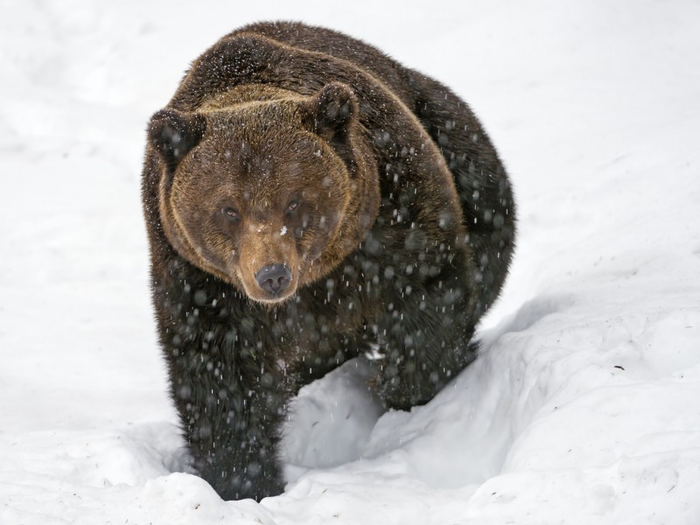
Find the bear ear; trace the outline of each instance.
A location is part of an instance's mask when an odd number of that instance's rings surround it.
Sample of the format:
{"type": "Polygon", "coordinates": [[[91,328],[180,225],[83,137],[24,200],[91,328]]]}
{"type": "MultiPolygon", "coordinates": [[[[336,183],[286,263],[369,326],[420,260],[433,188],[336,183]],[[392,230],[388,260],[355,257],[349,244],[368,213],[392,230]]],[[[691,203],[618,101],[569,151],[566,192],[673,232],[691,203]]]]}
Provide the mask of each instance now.
{"type": "Polygon", "coordinates": [[[148,128],[148,139],[155,149],[160,153],[169,169],[174,170],[187,153],[199,143],[203,136],[206,128],[206,120],[201,114],[193,113],[186,113],[170,109],[165,109],[157,112],[152,116],[148,128]]]}
{"type": "Polygon", "coordinates": [[[323,87],[317,95],[311,99],[309,107],[309,123],[313,131],[333,145],[340,145],[346,142],[349,127],[354,116],[358,115],[358,104],[355,94],[349,86],[339,83],[329,83],[323,87]]]}

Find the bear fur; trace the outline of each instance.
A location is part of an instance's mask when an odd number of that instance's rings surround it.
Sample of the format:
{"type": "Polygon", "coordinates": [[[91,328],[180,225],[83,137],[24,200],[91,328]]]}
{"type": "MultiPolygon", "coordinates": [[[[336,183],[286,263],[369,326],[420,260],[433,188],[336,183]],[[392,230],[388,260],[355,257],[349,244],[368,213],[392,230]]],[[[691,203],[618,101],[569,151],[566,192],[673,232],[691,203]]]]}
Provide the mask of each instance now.
{"type": "Polygon", "coordinates": [[[372,353],[377,374],[373,384],[387,408],[404,409],[427,402],[475,357],[474,327],[499,294],[514,248],[515,211],[510,182],[489,138],[468,106],[446,87],[417,72],[406,69],[371,46],[334,31],[295,23],[262,23],[245,27],[224,37],[194,62],[168,105],[151,117],[141,189],[150,246],[152,293],[162,349],[168,368],[172,395],[195,468],[224,499],[261,498],[280,493],[284,487],[278,456],[281,426],[289,402],[300,388],[352,358],[372,353]]]}

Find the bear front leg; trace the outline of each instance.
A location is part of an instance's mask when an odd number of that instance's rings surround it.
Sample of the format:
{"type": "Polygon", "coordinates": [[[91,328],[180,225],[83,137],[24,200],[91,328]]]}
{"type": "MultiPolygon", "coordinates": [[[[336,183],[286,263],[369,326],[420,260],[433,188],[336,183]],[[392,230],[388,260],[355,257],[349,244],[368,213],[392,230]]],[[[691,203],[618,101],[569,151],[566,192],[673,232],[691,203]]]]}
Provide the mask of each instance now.
{"type": "MultiPolygon", "coordinates": [[[[476,320],[471,316],[473,300],[463,280],[449,275],[440,275],[426,283],[414,283],[412,294],[385,295],[383,306],[385,312],[370,338],[376,339],[377,358],[371,362],[378,370],[379,381],[378,392],[387,408],[409,410],[412,406],[426,404],[453,378],[473,360],[478,344],[472,341],[476,320]]],[[[406,290],[404,286],[398,286],[397,290],[406,290]]]]}
{"type": "Polygon", "coordinates": [[[281,427],[288,402],[292,394],[292,386],[280,366],[274,350],[278,345],[278,331],[263,328],[269,325],[252,315],[265,316],[265,309],[253,310],[227,286],[200,273],[188,265],[176,262],[167,267],[169,271],[155,275],[153,292],[163,354],[168,367],[171,395],[179,414],[182,429],[197,472],[225,499],[262,498],[282,493],[284,484],[278,456],[281,427]]]}
{"type": "Polygon", "coordinates": [[[285,487],[278,459],[278,451],[283,413],[289,397],[281,384],[275,382],[265,368],[248,356],[248,362],[239,355],[227,355],[202,352],[200,348],[198,352],[184,349],[183,355],[173,359],[171,370],[173,393],[180,416],[186,440],[194,460],[194,465],[201,477],[210,483],[223,499],[237,499],[252,498],[257,500],[281,493],[285,487]]]}

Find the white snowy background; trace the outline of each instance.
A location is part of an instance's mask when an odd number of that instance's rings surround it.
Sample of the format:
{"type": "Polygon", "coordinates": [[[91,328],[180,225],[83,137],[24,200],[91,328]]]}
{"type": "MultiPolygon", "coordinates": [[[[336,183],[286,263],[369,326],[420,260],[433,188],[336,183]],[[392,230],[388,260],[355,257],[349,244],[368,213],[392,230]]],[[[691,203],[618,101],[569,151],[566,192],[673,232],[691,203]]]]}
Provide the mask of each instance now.
{"type": "Polygon", "coordinates": [[[426,525],[557,524],[700,525],[700,3],[696,0],[501,0],[308,2],[273,0],[246,2],[121,0],[117,2],[0,0],[0,524],[369,524],[426,525]],[[430,404],[410,411],[379,414],[351,366],[303,392],[285,444],[291,482],[283,495],[261,501],[223,502],[202,479],[184,472],[181,442],[156,341],[148,288],[148,256],[140,205],[140,170],[147,118],[168,101],[189,62],[231,29],[261,19],[295,19],[339,29],[374,44],[398,60],[443,81],[468,101],[487,127],[513,177],[519,204],[519,246],[506,289],[482,329],[483,355],[430,404]]]}

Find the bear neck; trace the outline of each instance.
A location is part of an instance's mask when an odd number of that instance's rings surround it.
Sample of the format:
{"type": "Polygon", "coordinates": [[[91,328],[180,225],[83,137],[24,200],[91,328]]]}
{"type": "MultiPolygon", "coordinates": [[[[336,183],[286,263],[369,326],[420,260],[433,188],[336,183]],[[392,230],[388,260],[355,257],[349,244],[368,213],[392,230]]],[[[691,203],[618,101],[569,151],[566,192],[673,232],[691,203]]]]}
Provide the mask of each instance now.
{"type": "Polygon", "coordinates": [[[283,100],[288,101],[302,101],[306,98],[298,93],[290,90],[284,89],[267,84],[257,83],[237,85],[232,86],[225,90],[211,93],[202,101],[196,110],[204,112],[231,109],[250,104],[283,100]]]}

